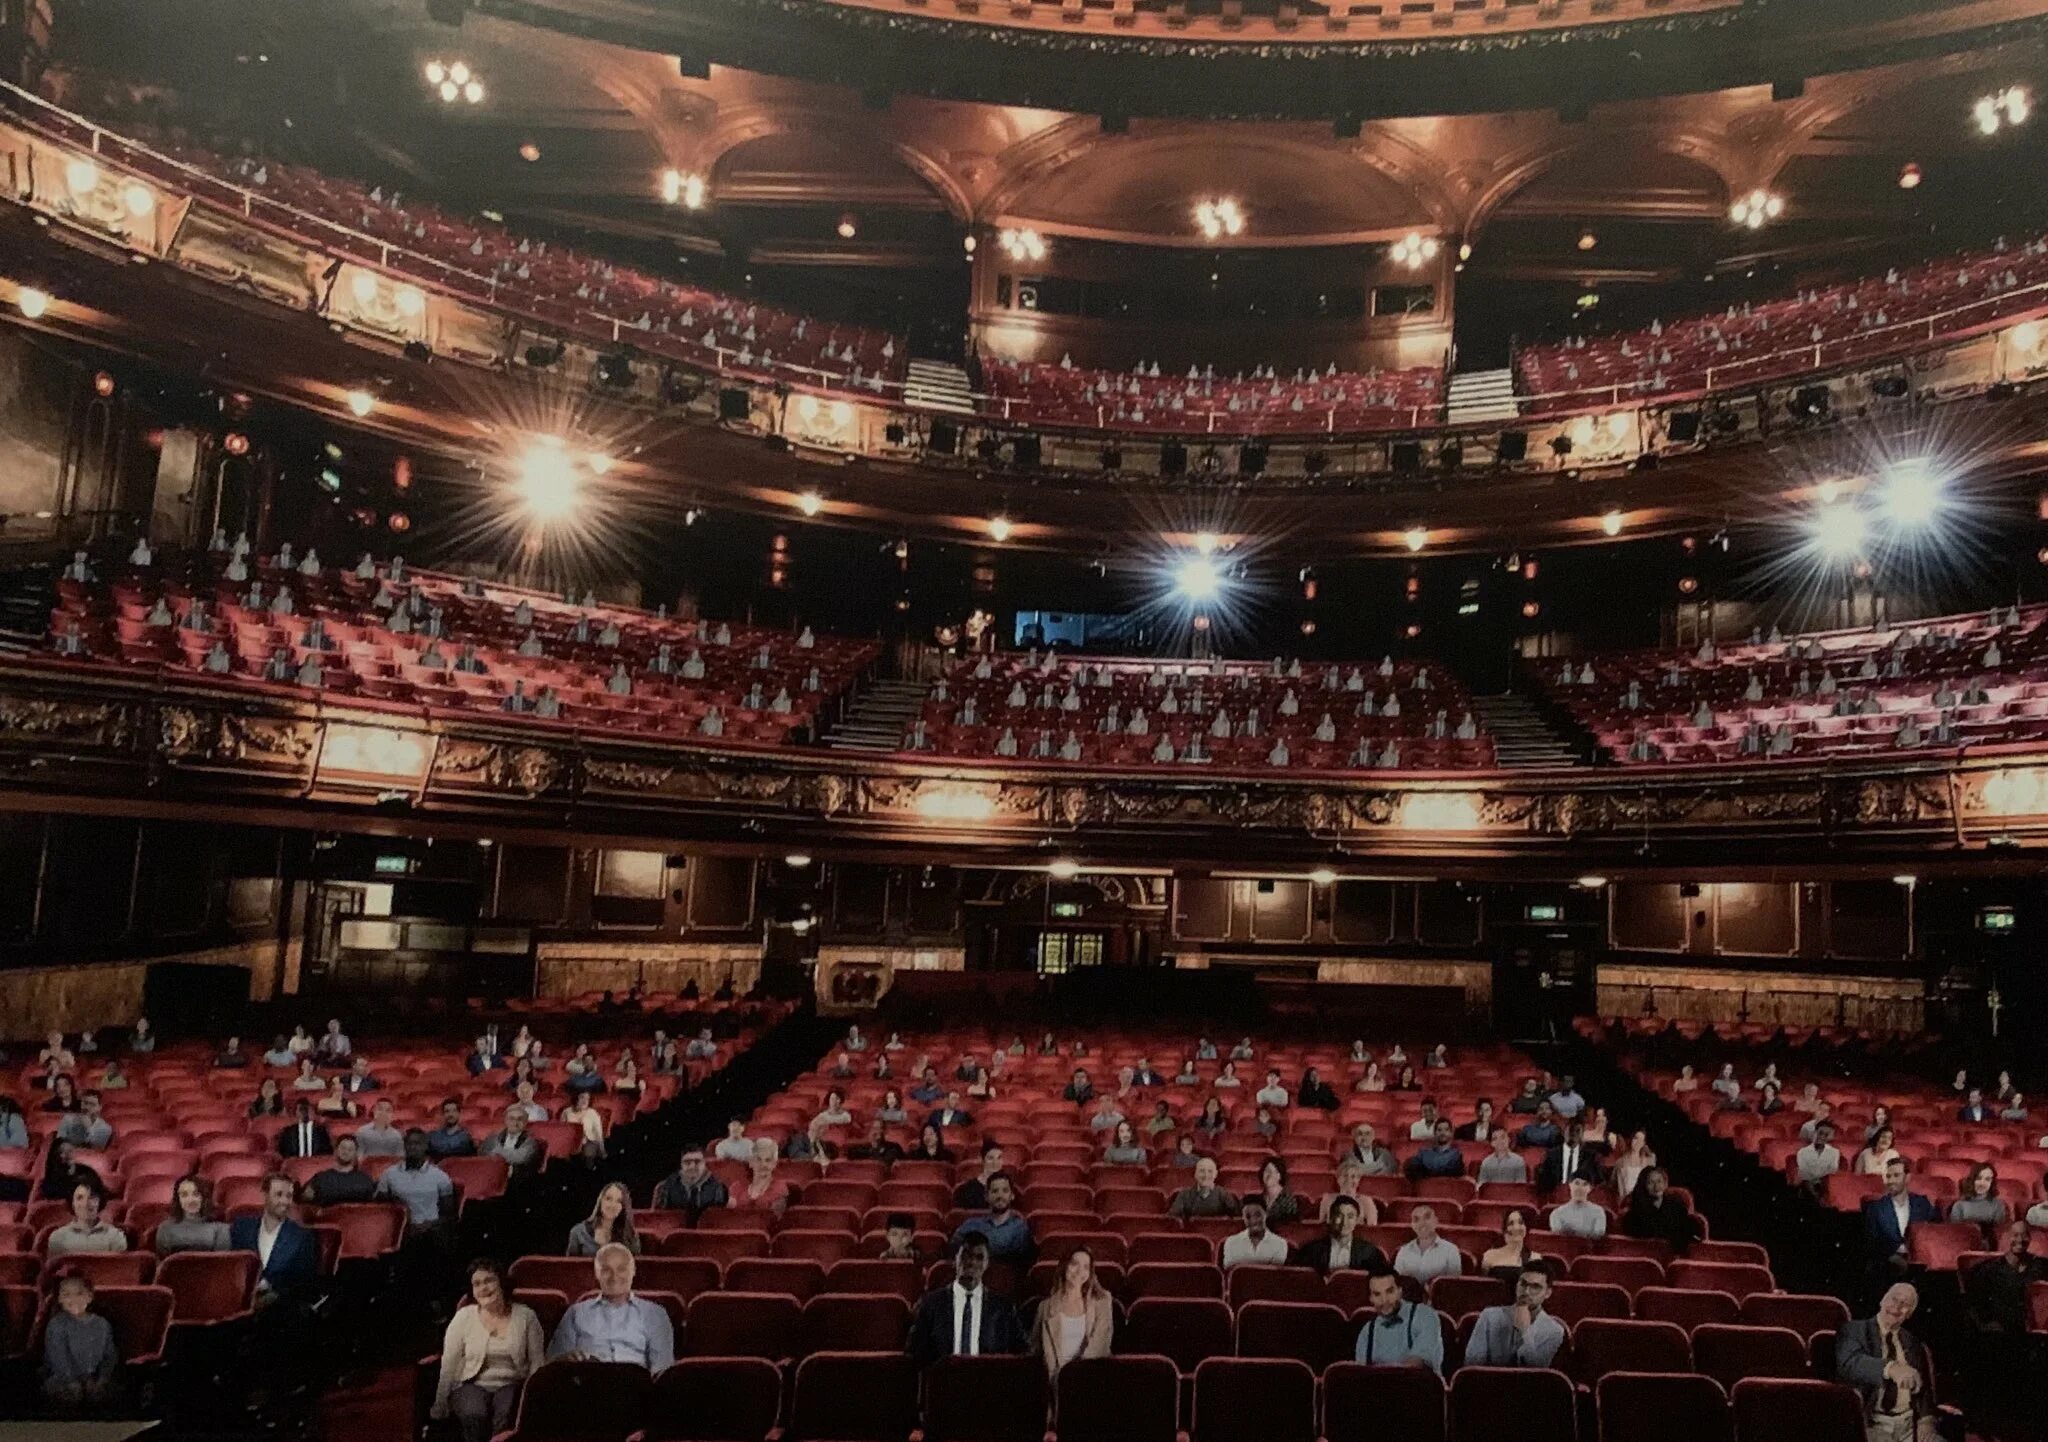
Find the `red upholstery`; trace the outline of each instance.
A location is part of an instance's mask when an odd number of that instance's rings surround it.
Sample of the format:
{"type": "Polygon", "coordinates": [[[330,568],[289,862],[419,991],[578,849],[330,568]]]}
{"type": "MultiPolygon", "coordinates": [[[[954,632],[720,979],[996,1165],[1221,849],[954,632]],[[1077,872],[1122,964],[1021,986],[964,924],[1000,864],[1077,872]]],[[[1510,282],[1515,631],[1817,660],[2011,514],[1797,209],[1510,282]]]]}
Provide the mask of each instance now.
{"type": "Polygon", "coordinates": [[[1319,1303],[1327,1300],[1324,1280],[1319,1274],[1305,1267],[1246,1264],[1235,1267],[1226,1276],[1226,1299],[1235,1310],[1252,1301],[1319,1303]]]}
{"type": "Polygon", "coordinates": [[[1601,1377],[1595,1390],[1600,1442],[1733,1442],[1733,1424],[1727,1399],[1719,1382],[1699,1375],[1620,1371],[1601,1377]]]}
{"type": "Polygon", "coordinates": [[[255,1252],[185,1252],[165,1257],[156,1268],[155,1283],[171,1291],[176,1299],[174,1318],[178,1327],[209,1325],[236,1320],[249,1314],[261,1263],[255,1252]]]}
{"type": "Polygon", "coordinates": [[[1403,1366],[1367,1366],[1353,1362],[1340,1362],[1323,1373],[1322,1435],[1326,1442],[1446,1442],[1446,1397],[1444,1383],[1428,1368],[1403,1366]]]}
{"type": "Polygon", "coordinates": [[[1747,1264],[1706,1262],[1688,1258],[1674,1261],[1667,1270],[1666,1281],[1669,1287],[1724,1292],[1739,1300],[1753,1293],[1774,1291],[1775,1284],[1768,1267],[1747,1264]]]}
{"type": "Polygon", "coordinates": [[[1740,1319],[1740,1305],[1736,1297],[1725,1292],[1664,1287],[1645,1287],[1637,1292],[1634,1299],[1634,1316],[1640,1320],[1670,1322],[1689,1332],[1706,1323],[1732,1324],[1740,1319]]]}
{"type": "Polygon", "coordinates": [[[1291,1358],[1301,1361],[1318,1374],[1331,1364],[1352,1357],[1355,1329],[1351,1328],[1344,1313],[1329,1303],[1251,1301],[1237,1310],[1237,1354],[1242,1357],[1291,1358]]]}
{"type": "Polygon", "coordinates": [[[738,1357],[682,1357],[655,1379],[649,1414],[650,1424],[640,1435],[641,1442],[764,1442],[775,1430],[781,1403],[781,1376],[774,1364],[762,1359],[738,1357]]]}
{"type": "Polygon", "coordinates": [[[1692,1369],[1689,1343],[1684,1329],[1667,1322],[1589,1318],[1571,1329],[1571,1353],[1573,1373],[1580,1380],[1591,1385],[1610,1372],[1688,1372],[1692,1369]]]}
{"type": "Polygon", "coordinates": [[[1828,1382],[1811,1380],[1750,1378],[1737,1381],[1730,1394],[1734,1417],[1736,1442],[1781,1442],[1790,1437],[1802,1442],[1865,1442],[1866,1431],[1861,1400],[1853,1389],[1828,1382]]]}
{"type": "Polygon", "coordinates": [[[1170,1357],[1183,1374],[1193,1374],[1205,1358],[1227,1356],[1233,1351],[1234,1319],[1229,1307],[1220,1299],[1166,1298],[1151,1297],[1132,1302],[1119,1346],[1126,1352],[1170,1357]]]}
{"type": "Polygon", "coordinates": [[[613,1442],[636,1429],[647,1415],[653,1391],[652,1379],[644,1368],[628,1363],[557,1360],[546,1363],[525,1382],[515,1426],[500,1442],[613,1442]]]}
{"type": "Polygon", "coordinates": [[[1730,1388],[1744,1377],[1803,1378],[1809,1376],[1809,1354],[1805,1336],[1788,1328],[1710,1323],[1696,1328],[1691,1335],[1694,1369],[1730,1388]]]}
{"type": "Polygon", "coordinates": [[[908,1355],[899,1353],[817,1353],[797,1366],[787,1436],[790,1442],[904,1442],[917,1422],[918,1374],[908,1355]]]}
{"type": "Polygon", "coordinates": [[[1511,1437],[1518,1442],[1576,1442],[1574,1394],[1570,1382],[1561,1372],[1483,1367],[1463,1367],[1454,1374],[1449,1391],[1449,1435],[1452,1442],[1494,1442],[1511,1437]]]}
{"type": "Polygon", "coordinates": [[[1850,1320],[1850,1309],[1840,1299],[1824,1295],[1781,1293],[1753,1293],[1743,1298],[1741,1304],[1741,1321],[1750,1326],[1787,1328],[1803,1338],[1816,1332],[1836,1330],[1850,1320]]]}
{"type": "Polygon", "coordinates": [[[129,1251],[116,1253],[72,1253],[56,1259],[43,1271],[42,1284],[44,1291],[53,1293],[60,1278],[67,1274],[83,1275],[97,1288],[112,1286],[145,1286],[151,1282],[155,1269],[155,1257],[143,1252],[129,1251]]]}
{"type": "Polygon", "coordinates": [[[1212,1357],[1195,1368],[1192,1442],[1313,1442],[1316,1436],[1316,1374],[1305,1363],[1289,1359],[1212,1357]]]}
{"type": "Polygon", "coordinates": [[[801,1308],[795,1299],[786,1295],[706,1291],[690,1301],[681,1354],[696,1356],[748,1356],[787,1361],[800,1343],[801,1308]]]}
{"type": "Polygon", "coordinates": [[[883,1293],[863,1295],[832,1293],[814,1297],[803,1305],[802,1322],[805,1351],[898,1351],[905,1345],[912,1314],[910,1305],[899,1295],[883,1293]]]}
{"type": "Polygon", "coordinates": [[[1179,1373],[1170,1357],[1123,1355],[1096,1359],[1078,1359],[1062,1366],[1057,1379],[1056,1432],[1060,1442],[1174,1442],[1178,1434],[1179,1373]]]}
{"type": "Polygon", "coordinates": [[[1573,1281],[1556,1283],[1546,1309],[1573,1328],[1587,1318],[1627,1319],[1632,1314],[1630,1294],[1623,1288],[1615,1284],[1573,1281]]]}
{"type": "Polygon", "coordinates": [[[112,1285],[95,1288],[93,1308],[110,1321],[124,1363],[135,1365],[149,1365],[161,1361],[169,1334],[177,1299],[168,1287],[147,1285],[112,1285]]]}
{"type": "Polygon", "coordinates": [[[728,1290],[784,1294],[805,1303],[825,1288],[825,1267],[816,1261],[792,1258],[742,1258],[730,1264],[725,1273],[724,1285],[728,1290]]]}
{"type": "Polygon", "coordinates": [[[924,1435],[928,1442],[1044,1442],[1047,1403],[1045,1365],[1038,1356],[1029,1354],[1014,1356],[944,1357],[924,1371],[924,1435]]]}

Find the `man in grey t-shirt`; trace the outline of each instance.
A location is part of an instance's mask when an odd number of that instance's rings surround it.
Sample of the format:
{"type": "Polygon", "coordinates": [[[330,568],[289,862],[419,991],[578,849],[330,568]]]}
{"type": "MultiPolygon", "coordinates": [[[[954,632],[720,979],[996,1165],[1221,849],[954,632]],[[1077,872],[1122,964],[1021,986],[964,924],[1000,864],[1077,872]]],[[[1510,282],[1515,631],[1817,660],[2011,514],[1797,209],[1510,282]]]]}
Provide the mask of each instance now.
{"type": "Polygon", "coordinates": [[[404,1153],[403,1134],[393,1123],[394,1103],[387,1099],[381,1099],[374,1104],[372,1120],[357,1130],[354,1135],[361,1157],[401,1157],[404,1153]]]}

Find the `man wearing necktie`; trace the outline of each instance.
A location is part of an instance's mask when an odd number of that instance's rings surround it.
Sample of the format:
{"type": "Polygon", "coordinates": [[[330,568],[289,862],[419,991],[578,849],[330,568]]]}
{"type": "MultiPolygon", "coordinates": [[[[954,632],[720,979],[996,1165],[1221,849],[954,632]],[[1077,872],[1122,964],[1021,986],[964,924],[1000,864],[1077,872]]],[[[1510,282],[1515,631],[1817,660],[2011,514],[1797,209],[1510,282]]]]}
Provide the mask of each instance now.
{"type": "Polygon", "coordinates": [[[991,1292],[984,1284],[990,1258],[987,1239],[972,1233],[962,1238],[955,1260],[955,1281],[926,1295],[919,1303],[908,1338],[908,1352],[921,1368],[944,1357],[1015,1354],[1025,1351],[1026,1339],[1015,1309],[1009,1299],[991,1292]]]}
{"type": "Polygon", "coordinates": [[[324,1156],[332,1154],[332,1145],[327,1129],[313,1118],[311,1102],[301,1099],[296,1106],[295,1120],[277,1135],[277,1148],[279,1155],[286,1158],[324,1156]]]}
{"type": "Polygon", "coordinates": [[[1541,1169],[1541,1177],[1547,1189],[1553,1191],[1565,1187],[1576,1177],[1597,1185],[1600,1179],[1600,1163],[1594,1150],[1585,1143],[1582,1124],[1574,1122],[1569,1124],[1561,1141],[1548,1151],[1541,1169]]]}

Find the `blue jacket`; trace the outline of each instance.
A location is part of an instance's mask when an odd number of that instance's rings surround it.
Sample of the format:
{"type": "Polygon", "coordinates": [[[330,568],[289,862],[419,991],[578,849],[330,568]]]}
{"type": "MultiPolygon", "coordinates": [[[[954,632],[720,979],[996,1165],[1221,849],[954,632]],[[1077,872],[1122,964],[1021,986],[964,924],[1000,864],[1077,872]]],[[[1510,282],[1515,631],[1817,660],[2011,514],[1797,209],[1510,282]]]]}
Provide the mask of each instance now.
{"type": "MultiPolygon", "coordinates": [[[[282,1294],[315,1278],[318,1271],[318,1245],[312,1231],[288,1218],[283,1222],[273,1245],[268,1264],[262,1268],[261,1280],[273,1292],[282,1294]]],[[[261,1216],[236,1218],[230,1225],[230,1249],[257,1253],[261,1216]]]]}
{"type": "MultiPolygon", "coordinates": [[[[1866,1241],[1873,1257],[1881,1259],[1894,1256],[1904,1241],[1898,1226],[1897,1214],[1890,1196],[1882,1195],[1863,1202],[1862,1213],[1866,1241]]],[[[1908,1192],[1908,1226],[1941,1221],[1941,1217],[1933,1201],[1923,1194],[1908,1192]]]]}

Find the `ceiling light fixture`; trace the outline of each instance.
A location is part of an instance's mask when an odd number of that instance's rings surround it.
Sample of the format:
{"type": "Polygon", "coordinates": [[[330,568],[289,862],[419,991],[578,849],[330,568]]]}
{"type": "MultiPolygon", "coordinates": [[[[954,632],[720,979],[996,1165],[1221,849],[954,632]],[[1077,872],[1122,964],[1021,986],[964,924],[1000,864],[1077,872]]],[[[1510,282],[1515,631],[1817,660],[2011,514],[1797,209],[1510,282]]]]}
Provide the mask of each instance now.
{"type": "Polygon", "coordinates": [[[848,240],[854,239],[858,233],[858,224],[856,216],[851,211],[842,213],[836,225],[836,232],[841,239],[848,240]]]}
{"type": "Polygon", "coordinates": [[[1047,871],[1054,878],[1064,880],[1071,879],[1079,874],[1081,868],[1077,861],[1063,857],[1055,859],[1048,864],[1047,871]]]}
{"type": "Polygon", "coordinates": [[[1243,233],[1247,222],[1247,215],[1234,198],[1224,197],[1212,200],[1205,199],[1195,205],[1193,214],[1197,227],[1205,238],[1213,240],[1227,236],[1234,237],[1243,233]]]}
{"type": "Polygon", "coordinates": [[[1581,232],[1576,243],[1579,250],[1583,252],[1590,251],[1598,245],[1598,239],[1594,232],[1589,229],[1581,232]]]}
{"type": "Polygon", "coordinates": [[[807,517],[815,517],[821,512],[823,504],[822,496],[816,490],[807,490],[799,494],[796,501],[799,510],[807,517]]]}
{"type": "Polygon", "coordinates": [[[2022,125],[2031,115],[2031,99],[2029,91],[2024,86],[2012,86],[1998,92],[1980,97],[1973,106],[1973,115],[1978,131],[1987,136],[1998,133],[2004,127],[2022,125]]]}
{"type": "Polygon", "coordinates": [[[1311,870],[1308,874],[1308,879],[1316,885],[1325,886],[1332,885],[1337,879],[1337,873],[1331,868],[1324,867],[1311,870]]]}
{"type": "Polygon", "coordinates": [[[990,518],[988,525],[989,536],[997,543],[1003,543],[1010,539],[1013,529],[1011,521],[1005,516],[999,514],[990,518]]]}
{"type": "Polygon", "coordinates": [[[375,405],[374,397],[365,389],[351,389],[346,394],[344,399],[351,413],[359,418],[368,417],[375,405]]]}
{"type": "Polygon", "coordinates": [[[1409,552],[1419,552],[1427,545],[1428,535],[1427,530],[1420,526],[1408,528],[1404,533],[1404,542],[1409,552]]]}
{"type": "Polygon", "coordinates": [[[52,298],[47,291],[31,286],[24,286],[18,289],[16,303],[22,315],[31,320],[39,319],[48,311],[52,298]]]}
{"type": "Polygon", "coordinates": [[[660,194],[664,202],[691,210],[701,209],[707,201],[707,184],[703,176],[694,172],[682,172],[672,167],[663,171],[660,182],[660,194]]]}
{"type": "Polygon", "coordinates": [[[1769,221],[1777,219],[1783,212],[1785,204],[1782,196],[1759,187],[1735,202],[1730,209],[1730,218],[1735,224],[1758,230],[1769,221]]]}
{"type": "Polygon", "coordinates": [[[1917,188],[1923,182],[1924,174],[1920,165],[1914,162],[1907,162],[1900,170],[1897,183],[1901,189],[1910,190],[1917,188]]]}
{"type": "Polygon", "coordinates": [[[1041,233],[1032,228],[1005,228],[998,232],[998,245],[1012,261],[1042,262],[1047,256],[1049,247],[1041,233]]]}
{"type": "Polygon", "coordinates": [[[1623,527],[1623,513],[1617,509],[1611,509],[1601,516],[1601,525],[1605,534],[1611,537],[1618,536],[1623,527]]]}
{"type": "Polygon", "coordinates": [[[1390,255],[1393,260],[1411,270],[1417,269],[1437,256],[1440,250],[1440,242],[1434,237],[1424,236],[1417,232],[1410,232],[1391,248],[1390,255]]]}

